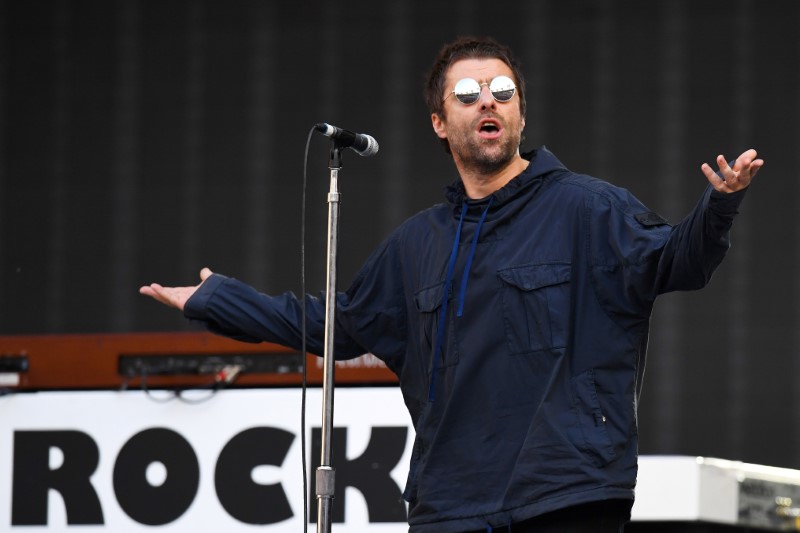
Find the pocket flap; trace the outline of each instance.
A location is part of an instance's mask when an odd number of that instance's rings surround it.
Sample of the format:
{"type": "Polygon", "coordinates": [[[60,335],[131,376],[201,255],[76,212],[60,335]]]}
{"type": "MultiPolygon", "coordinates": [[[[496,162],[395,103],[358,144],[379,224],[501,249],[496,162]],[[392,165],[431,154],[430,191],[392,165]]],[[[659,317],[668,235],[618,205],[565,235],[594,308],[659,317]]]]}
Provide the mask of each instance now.
{"type": "Polygon", "coordinates": [[[570,278],[571,267],[569,263],[551,263],[547,264],[527,265],[508,268],[498,271],[498,276],[507,283],[525,291],[535,290],[543,287],[555,285],[568,282],[570,278]]]}
{"type": "Polygon", "coordinates": [[[444,281],[436,285],[419,290],[415,295],[415,305],[420,312],[433,312],[441,306],[444,286],[444,281]]]}

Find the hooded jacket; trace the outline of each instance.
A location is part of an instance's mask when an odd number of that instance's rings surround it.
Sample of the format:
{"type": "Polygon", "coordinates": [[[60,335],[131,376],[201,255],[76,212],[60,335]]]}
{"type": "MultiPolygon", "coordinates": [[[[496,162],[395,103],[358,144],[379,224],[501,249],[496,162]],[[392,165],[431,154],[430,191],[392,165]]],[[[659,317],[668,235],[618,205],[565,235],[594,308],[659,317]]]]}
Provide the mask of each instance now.
{"type": "MultiPolygon", "coordinates": [[[[674,228],[619,186],[567,170],[549,150],[542,148],[524,156],[532,161],[524,172],[490,196],[479,200],[468,199],[460,181],[446,189],[447,200],[410,218],[389,236],[368,259],[347,291],[337,294],[335,341],[337,359],[372,352],[395,372],[417,433],[404,495],[409,504],[409,531],[442,533],[501,526],[572,505],[614,498],[633,499],[637,472],[637,401],[640,390],[652,307],[659,293],[703,288],[729,248],[728,232],[744,193],[722,194],[708,187],[694,210],[674,228]]],[[[236,280],[215,274],[206,280],[184,308],[187,317],[204,321],[210,330],[242,340],[275,342],[299,349],[301,338],[301,305],[292,293],[269,297],[236,280]]],[[[309,352],[323,353],[324,299],[306,296],[309,352]]]]}

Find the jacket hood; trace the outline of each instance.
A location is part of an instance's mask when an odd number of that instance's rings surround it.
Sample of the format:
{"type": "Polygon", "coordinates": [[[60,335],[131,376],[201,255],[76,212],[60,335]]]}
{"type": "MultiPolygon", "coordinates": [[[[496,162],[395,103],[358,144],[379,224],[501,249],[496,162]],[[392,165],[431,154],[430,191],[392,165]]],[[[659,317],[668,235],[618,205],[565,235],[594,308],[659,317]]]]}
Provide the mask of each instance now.
{"type": "Polygon", "coordinates": [[[447,200],[455,210],[459,210],[463,203],[474,204],[482,204],[492,197],[492,210],[498,209],[522,192],[533,186],[541,185],[541,178],[555,170],[566,170],[565,166],[546,147],[542,146],[529,152],[523,153],[522,157],[530,162],[527,168],[519,175],[511,180],[504,186],[493,193],[488,197],[481,199],[468,199],[463,183],[460,178],[445,188],[445,196],[447,200]]]}

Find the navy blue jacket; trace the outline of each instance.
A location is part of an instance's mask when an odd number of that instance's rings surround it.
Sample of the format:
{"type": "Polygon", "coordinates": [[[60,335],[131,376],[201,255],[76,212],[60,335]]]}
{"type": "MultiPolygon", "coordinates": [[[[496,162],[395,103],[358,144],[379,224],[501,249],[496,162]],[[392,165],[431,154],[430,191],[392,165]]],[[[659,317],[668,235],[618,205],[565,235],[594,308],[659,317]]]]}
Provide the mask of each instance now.
{"type": "MultiPolygon", "coordinates": [[[[695,209],[673,228],[626,191],[598,179],[570,172],[544,147],[529,155],[532,164],[519,176],[484,200],[467,200],[460,181],[447,189],[447,201],[409,218],[371,255],[348,290],[337,295],[336,358],[347,358],[371,351],[398,375],[403,396],[417,431],[405,493],[412,532],[453,532],[499,526],[572,505],[610,498],[633,499],[637,472],[637,407],[652,307],[659,293],[703,288],[729,248],[728,232],[744,192],[725,195],[708,187],[695,209]]],[[[246,341],[269,341],[300,348],[300,302],[290,293],[272,298],[236,280],[214,274],[201,287],[184,308],[187,317],[205,321],[210,330],[246,341]]],[[[323,352],[324,298],[307,297],[310,352],[323,352]]]]}

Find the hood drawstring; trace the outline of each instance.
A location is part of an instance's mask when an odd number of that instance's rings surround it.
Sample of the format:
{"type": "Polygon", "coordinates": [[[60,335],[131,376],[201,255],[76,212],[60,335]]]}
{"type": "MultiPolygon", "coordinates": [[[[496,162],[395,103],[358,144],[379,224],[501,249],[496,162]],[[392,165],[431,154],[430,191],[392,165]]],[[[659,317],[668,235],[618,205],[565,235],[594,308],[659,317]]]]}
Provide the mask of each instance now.
{"type": "Polygon", "coordinates": [[[474,256],[481,228],[487,215],[488,211],[492,204],[494,198],[492,195],[482,213],[474,233],[471,246],[465,267],[460,288],[459,303],[457,314],[458,318],[462,316],[469,273],[474,256]]]}
{"type": "Polygon", "coordinates": [[[431,379],[430,379],[428,400],[432,403],[435,399],[435,382],[443,340],[443,335],[446,319],[448,296],[459,245],[464,216],[467,209],[466,200],[462,205],[462,209],[457,228],[450,257],[447,268],[441,306],[434,352],[431,379]]]}
{"type": "MultiPolygon", "coordinates": [[[[435,399],[435,381],[442,349],[446,322],[448,298],[458,251],[463,224],[464,217],[468,207],[466,200],[464,200],[447,268],[437,331],[428,400],[432,403],[435,399]]],[[[457,312],[458,317],[462,316],[468,277],[475,252],[480,231],[493,200],[492,195],[483,211],[474,233],[471,246],[465,267],[460,288],[459,305],[457,312]]]]}

